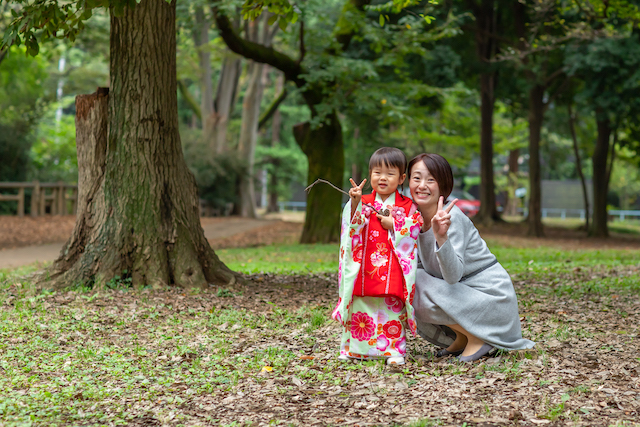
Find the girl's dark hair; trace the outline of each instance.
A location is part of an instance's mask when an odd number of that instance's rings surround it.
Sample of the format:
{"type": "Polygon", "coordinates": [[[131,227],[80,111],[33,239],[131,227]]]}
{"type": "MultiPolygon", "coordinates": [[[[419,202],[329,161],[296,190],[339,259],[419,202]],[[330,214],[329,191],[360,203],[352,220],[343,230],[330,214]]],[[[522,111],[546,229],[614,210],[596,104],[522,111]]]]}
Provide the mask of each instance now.
{"type": "Polygon", "coordinates": [[[411,160],[408,165],[409,175],[413,167],[417,162],[422,161],[437,183],[441,194],[447,200],[453,189],[454,180],[451,166],[445,158],[440,155],[429,153],[424,153],[418,155],[411,160]]]}
{"type": "Polygon", "coordinates": [[[380,166],[395,167],[399,169],[401,175],[406,173],[407,167],[407,162],[406,157],[402,151],[396,148],[390,147],[382,147],[373,153],[369,162],[369,174],[375,166],[380,166]]]}

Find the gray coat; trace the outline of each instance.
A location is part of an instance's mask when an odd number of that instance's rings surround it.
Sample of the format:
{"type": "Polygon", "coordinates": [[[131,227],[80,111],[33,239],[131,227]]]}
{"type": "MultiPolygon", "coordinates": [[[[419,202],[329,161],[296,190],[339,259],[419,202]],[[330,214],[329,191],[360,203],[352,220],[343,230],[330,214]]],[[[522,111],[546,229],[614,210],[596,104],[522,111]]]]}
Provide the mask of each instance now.
{"type": "Polygon", "coordinates": [[[509,274],[497,261],[471,221],[459,208],[455,207],[451,210],[451,222],[446,243],[438,247],[431,229],[418,236],[419,261],[416,282],[416,293],[414,302],[418,331],[421,336],[436,345],[447,348],[452,342],[456,335],[444,325],[456,324],[461,326],[471,334],[498,348],[509,350],[532,348],[536,343],[522,338],[517,299],[509,274]]]}

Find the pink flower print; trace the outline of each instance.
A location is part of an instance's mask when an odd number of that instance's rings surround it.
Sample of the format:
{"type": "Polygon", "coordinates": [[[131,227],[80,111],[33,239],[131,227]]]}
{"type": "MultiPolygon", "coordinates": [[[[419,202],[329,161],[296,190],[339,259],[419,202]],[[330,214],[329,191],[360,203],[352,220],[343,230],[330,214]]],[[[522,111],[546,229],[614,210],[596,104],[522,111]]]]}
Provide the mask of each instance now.
{"type": "Polygon", "coordinates": [[[383,206],[380,202],[376,201],[374,201],[373,206],[376,210],[381,211],[383,207],[383,206]]]}
{"type": "Polygon", "coordinates": [[[372,265],[377,268],[378,268],[382,267],[386,265],[388,261],[388,257],[382,253],[380,252],[374,252],[370,257],[372,265]]]}
{"type": "Polygon", "coordinates": [[[355,234],[352,238],[352,248],[356,248],[360,243],[361,245],[361,238],[360,234],[355,234]]]}
{"type": "Polygon", "coordinates": [[[399,338],[402,332],[402,326],[400,322],[396,320],[394,320],[387,322],[383,327],[383,331],[385,336],[391,339],[399,338]]]}
{"type": "Polygon", "coordinates": [[[386,277],[387,279],[386,275],[382,275],[384,276],[381,276],[380,280],[385,281],[386,281],[386,277]]]}
{"type": "Polygon", "coordinates": [[[342,323],[342,319],[339,310],[342,300],[340,297],[337,305],[334,310],[332,314],[332,318],[337,321],[341,323],[342,323]]]}
{"type": "Polygon", "coordinates": [[[399,262],[402,269],[404,275],[407,275],[411,273],[411,269],[412,269],[411,265],[411,261],[405,258],[399,258],[399,262]]]}
{"type": "Polygon", "coordinates": [[[407,320],[408,326],[411,332],[415,335],[417,328],[415,322],[411,319],[407,320]]]}
{"type": "Polygon", "coordinates": [[[395,347],[401,355],[405,355],[406,353],[406,339],[407,338],[403,337],[402,338],[397,341],[396,340],[395,347]]]}
{"type": "Polygon", "coordinates": [[[393,206],[392,211],[392,215],[396,221],[402,221],[406,216],[406,212],[404,208],[402,207],[397,206],[393,206]]]}
{"type": "Polygon", "coordinates": [[[381,351],[381,352],[386,350],[390,343],[390,341],[383,335],[379,335],[377,339],[377,350],[381,351]]]}
{"type": "Polygon", "coordinates": [[[366,218],[369,218],[372,212],[372,209],[368,206],[363,206],[362,211],[362,212],[366,218]]]}
{"type": "Polygon", "coordinates": [[[395,297],[391,296],[386,296],[385,299],[385,304],[387,305],[388,309],[395,313],[397,313],[401,312],[404,306],[403,302],[399,299],[395,297]]]}
{"type": "Polygon", "coordinates": [[[383,324],[387,322],[388,320],[388,314],[383,310],[379,310],[376,315],[378,324],[383,324]]]}
{"type": "Polygon", "coordinates": [[[406,237],[402,239],[401,239],[397,247],[397,251],[399,254],[401,259],[402,258],[409,256],[413,251],[415,246],[415,241],[410,238],[406,237]]]}
{"type": "Polygon", "coordinates": [[[356,339],[360,341],[368,341],[373,335],[375,331],[375,324],[373,319],[365,313],[361,312],[357,312],[352,315],[351,322],[351,336],[356,339]]]}
{"type": "Polygon", "coordinates": [[[416,240],[418,237],[420,232],[421,226],[420,224],[416,224],[410,227],[410,234],[412,239],[416,240]]]}

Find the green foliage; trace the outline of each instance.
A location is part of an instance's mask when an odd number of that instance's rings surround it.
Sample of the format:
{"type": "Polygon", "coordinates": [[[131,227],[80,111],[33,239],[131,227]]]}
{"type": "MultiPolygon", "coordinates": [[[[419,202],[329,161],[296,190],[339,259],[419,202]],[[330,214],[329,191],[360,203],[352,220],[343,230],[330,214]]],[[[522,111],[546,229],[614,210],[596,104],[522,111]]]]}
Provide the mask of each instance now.
{"type": "Polygon", "coordinates": [[[30,152],[31,165],[29,175],[29,180],[38,180],[44,182],[52,182],[63,181],[69,183],[77,182],[78,176],[77,154],[75,140],[75,120],[73,116],[63,115],[60,121],[56,123],[55,114],[57,103],[53,103],[38,125],[35,141],[32,146],[30,152]]]}
{"type": "MultiPolygon", "coordinates": [[[[24,181],[28,178],[29,158],[29,150],[34,141],[33,131],[42,111],[39,99],[41,95],[45,78],[45,62],[39,58],[28,58],[24,56],[24,49],[14,47],[9,50],[7,55],[0,65],[0,159],[0,181],[24,181]]],[[[0,212],[4,213],[6,208],[4,203],[0,208],[0,212]]]]}
{"type": "Polygon", "coordinates": [[[234,151],[213,157],[207,145],[202,142],[199,131],[193,129],[189,131],[183,130],[181,137],[183,144],[183,151],[187,165],[194,174],[199,191],[199,197],[204,200],[211,206],[224,212],[228,203],[237,203],[237,194],[238,182],[240,174],[245,173],[245,166],[234,151]]]}

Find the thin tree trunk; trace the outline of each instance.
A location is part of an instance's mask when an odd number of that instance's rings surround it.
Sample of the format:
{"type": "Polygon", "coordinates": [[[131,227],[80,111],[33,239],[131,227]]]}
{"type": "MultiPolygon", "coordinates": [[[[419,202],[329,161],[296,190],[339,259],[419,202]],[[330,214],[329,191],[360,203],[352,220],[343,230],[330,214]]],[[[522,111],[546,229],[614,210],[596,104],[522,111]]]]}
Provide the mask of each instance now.
{"type": "Polygon", "coordinates": [[[495,220],[499,218],[496,208],[494,176],[493,163],[493,117],[495,101],[494,92],[494,85],[495,73],[485,73],[480,76],[481,86],[481,126],[480,149],[480,209],[477,215],[477,222],[489,225],[495,220]]]}
{"type": "MultiPolygon", "coordinates": [[[[265,85],[267,66],[263,63],[251,61],[249,65],[249,82],[243,101],[243,109],[241,129],[238,148],[241,157],[244,161],[247,169],[240,177],[240,215],[244,217],[257,218],[256,204],[254,166],[255,162],[255,153],[258,137],[258,129],[260,118],[260,109],[265,85]]],[[[267,23],[270,14],[264,12],[260,18],[250,23],[250,39],[265,46],[270,46],[272,37],[275,33],[270,31],[270,27],[267,23]]]]}
{"type": "Polygon", "coordinates": [[[593,223],[591,231],[591,235],[595,237],[608,237],[607,211],[608,173],[608,159],[609,155],[611,130],[610,120],[607,118],[597,120],[597,137],[596,144],[592,158],[593,172],[593,223]]]}
{"type": "Polygon", "coordinates": [[[217,93],[214,106],[215,110],[211,121],[214,127],[211,149],[212,153],[219,154],[225,151],[227,147],[227,136],[229,120],[233,111],[237,94],[237,90],[241,69],[241,59],[231,54],[223,60],[223,62],[217,88],[217,93]]]}
{"type": "Polygon", "coordinates": [[[201,101],[200,107],[204,142],[212,149],[211,152],[215,152],[214,130],[215,126],[213,93],[211,55],[209,47],[209,28],[212,24],[207,20],[202,6],[195,7],[195,27],[193,31],[193,37],[199,61],[200,75],[201,101]]]}
{"type": "Polygon", "coordinates": [[[240,216],[254,218],[257,216],[256,211],[254,178],[255,151],[258,137],[258,124],[260,113],[260,106],[262,98],[264,86],[263,81],[263,74],[264,64],[256,63],[252,63],[251,68],[248,86],[243,101],[243,111],[240,138],[238,147],[240,156],[245,161],[246,171],[240,176],[240,216]]]}
{"type": "Polygon", "coordinates": [[[536,84],[530,89],[529,96],[529,182],[529,193],[528,232],[528,236],[542,237],[544,234],[541,218],[541,183],[540,160],[540,150],[541,130],[543,121],[544,109],[544,105],[543,100],[544,90],[543,86],[536,84]]]}
{"type": "Polygon", "coordinates": [[[110,59],[110,92],[108,96],[100,93],[77,98],[77,115],[80,197],[77,222],[72,236],[44,280],[50,286],[57,288],[84,283],[103,285],[116,276],[129,277],[134,286],[150,285],[154,287],[175,284],[185,287],[205,287],[208,283],[233,284],[237,278],[217,257],[207,242],[200,224],[197,190],[194,178],[184,162],[178,130],[176,67],[175,1],[143,0],[132,8],[125,8],[122,16],[111,16],[110,59]]]}
{"type": "Polygon", "coordinates": [[[507,196],[505,204],[505,214],[511,216],[516,216],[517,214],[518,199],[515,195],[515,191],[518,186],[517,176],[519,167],[518,162],[520,151],[520,149],[510,150],[508,161],[509,170],[508,175],[508,187],[507,196]]]}
{"type": "MultiPolygon", "coordinates": [[[[344,160],[343,140],[341,127],[336,111],[326,118],[329,120],[313,130],[309,122],[299,124],[294,127],[294,137],[309,160],[308,176],[308,185],[320,177],[340,186],[343,180],[344,160]]],[[[327,185],[315,185],[308,194],[305,220],[301,243],[325,243],[338,241],[340,228],[339,220],[341,209],[342,194],[327,185]]]]}
{"type": "Polygon", "coordinates": [[[569,117],[569,125],[573,143],[573,147],[576,160],[576,166],[582,187],[585,212],[585,229],[589,232],[590,220],[590,208],[589,204],[587,186],[582,167],[577,138],[575,127],[575,118],[572,111],[572,106],[570,102],[567,106],[569,117]]]}

